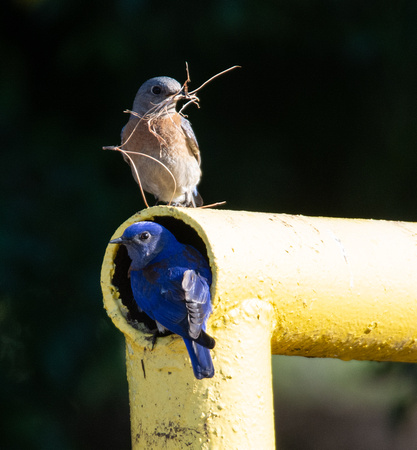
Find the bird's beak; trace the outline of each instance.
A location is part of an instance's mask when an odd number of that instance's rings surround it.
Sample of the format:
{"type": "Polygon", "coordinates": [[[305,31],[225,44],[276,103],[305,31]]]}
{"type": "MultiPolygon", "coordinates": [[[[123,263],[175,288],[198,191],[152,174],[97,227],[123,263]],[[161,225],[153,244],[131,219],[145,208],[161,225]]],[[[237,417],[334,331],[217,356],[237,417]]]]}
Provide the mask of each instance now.
{"type": "Polygon", "coordinates": [[[115,239],[114,239],[110,241],[109,240],[109,244],[122,244],[126,241],[122,238],[124,237],[120,237],[115,239]]]}
{"type": "Polygon", "coordinates": [[[174,97],[174,100],[177,101],[189,98],[189,94],[184,91],[186,90],[183,89],[177,93],[174,97]]]}

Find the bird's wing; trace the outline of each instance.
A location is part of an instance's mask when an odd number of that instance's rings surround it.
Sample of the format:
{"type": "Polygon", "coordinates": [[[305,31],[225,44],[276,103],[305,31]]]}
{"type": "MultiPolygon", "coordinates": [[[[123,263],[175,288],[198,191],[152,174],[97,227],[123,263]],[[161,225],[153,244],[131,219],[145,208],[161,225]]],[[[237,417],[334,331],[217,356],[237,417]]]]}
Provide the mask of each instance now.
{"type": "Polygon", "coordinates": [[[142,270],[143,279],[140,275],[134,286],[134,294],[137,304],[150,316],[172,332],[191,339],[197,339],[200,335],[211,310],[210,289],[208,279],[193,270],[185,268],[181,265],[168,267],[163,263],[164,267],[154,264],[142,270]]]}
{"type": "Polygon", "coordinates": [[[138,305],[150,316],[171,331],[182,336],[187,334],[188,324],[188,312],[186,306],[184,290],[181,285],[182,277],[184,269],[180,267],[170,267],[169,262],[165,261],[162,263],[157,263],[148,266],[138,273],[137,280],[134,285],[134,296],[138,305]]]}
{"type": "Polygon", "coordinates": [[[187,143],[192,153],[200,166],[201,162],[199,147],[196,137],[192,128],[191,124],[188,120],[181,116],[181,126],[184,133],[185,134],[187,143]]]}
{"type": "Polygon", "coordinates": [[[182,282],[182,287],[185,293],[185,297],[186,307],[188,312],[189,334],[192,339],[197,339],[199,335],[211,309],[210,298],[210,289],[207,280],[193,270],[189,269],[184,272],[182,282]]]}

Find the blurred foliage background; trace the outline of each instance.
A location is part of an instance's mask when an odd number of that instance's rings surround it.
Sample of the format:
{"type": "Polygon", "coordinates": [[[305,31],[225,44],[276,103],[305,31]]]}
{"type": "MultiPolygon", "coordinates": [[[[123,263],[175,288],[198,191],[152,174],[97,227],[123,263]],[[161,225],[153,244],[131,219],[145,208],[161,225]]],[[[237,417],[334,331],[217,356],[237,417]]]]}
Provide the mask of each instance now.
{"type": "MultiPolygon", "coordinates": [[[[203,3],[138,0],[5,0],[2,4],[0,44],[2,59],[0,71],[0,123],[2,146],[0,213],[0,448],[5,449],[126,449],[130,447],[127,383],[125,377],[123,340],[103,311],[98,274],[107,242],[118,225],[143,206],[140,193],[119,153],[101,151],[103,145],[119,144],[120,130],[128,118],[122,111],[131,107],[137,88],[148,78],[164,74],[185,81],[185,60],[189,63],[193,89],[221,70],[238,63],[243,68],[221,77],[200,91],[201,109],[191,107],[187,111],[201,146],[204,176],[199,189],[207,204],[227,199],[227,208],[315,215],[417,221],[417,3],[412,1],[338,1],[208,0],[203,3]]],[[[276,359],[278,383],[277,394],[278,439],[283,449],[336,448],[327,442],[335,427],[322,419],[322,432],[308,435],[307,424],[313,416],[315,431],[319,430],[317,398],[306,407],[308,392],[323,392],[317,387],[335,366],[322,366],[316,377],[303,358],[296,373],[309,374],[309,381],[299,380],[287,369],[299,359],[276,359]],[[304,401],[286,395],[302,388],[304,401]]],[[[408,420],[403,411],[412,411],[415,400],[415,365],[377,365],[361,363],[360,377],[366,377],[366,392],[375,379],[390,377],[390,395],[377,414],[408,420]]],[[[354,444],[350,433],[357,432],[359,423],[335,439],[350,448],[365,448],[373,433],[362,429],[362,447],[354,444]]],[[[332,390],[329,378],[322,388],[329,396],[329,403],[341,410],[334,398],[354,382],[354,375],[332,390]]],[[[363,417],[377,417],[366,401],[362,405],[363,417]]],[[[346,362],[341,373],[355,373],[346,362]]],[[[398,443],[388,448],[412,448],[398,443]]]]}

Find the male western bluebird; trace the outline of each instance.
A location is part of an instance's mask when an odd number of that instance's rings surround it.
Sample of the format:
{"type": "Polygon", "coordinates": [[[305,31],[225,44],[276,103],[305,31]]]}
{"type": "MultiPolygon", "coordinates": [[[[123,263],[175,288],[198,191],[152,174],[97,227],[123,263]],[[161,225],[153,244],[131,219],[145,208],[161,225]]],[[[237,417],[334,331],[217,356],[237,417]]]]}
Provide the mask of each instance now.
{"type": "Polygon", "coordinates": [[[164,332],[168,330],[181,336],[185,342],[191,361],[195,377],[198,379],[214,377],[214,369],[209,350],[215,347],[215,340],[205,332],[207,320],[211,312],[211,302],[210,287],[212,278],[208,263],[200,253],[192,246],[179,243],[171,232],[157,223],[146,221],[142,221],[129,226],[119,238],[109,241],[113,244],[122,244],[126,246],[129,256],[132,261],[129,269],[132,292],[139,309],[147,314],[151,319],[155,320],[159,331],[164,332]]]}
{"type": "Polygon", "coordinates": [[[204,203],[196,188],[201,176],[199,147],[190,122],[176,111],[177,100],[189,98],[178,81],[168,77],[162,76],[149,79],[138,89],[133,105],[133,110],[127,123],[122,130],[122,138],[121,149],[132,153],[127,153],[131,159],[124,155],[124,160],[130,164],[134,178],[138,182],[136,171],[132,166],[132,162],[136,169],[141,183],[144,190],[154,195],[158,201],[183,206],[200,206],[204,203]],[[150,156],[150,158],[139,153],[150,156]]]}

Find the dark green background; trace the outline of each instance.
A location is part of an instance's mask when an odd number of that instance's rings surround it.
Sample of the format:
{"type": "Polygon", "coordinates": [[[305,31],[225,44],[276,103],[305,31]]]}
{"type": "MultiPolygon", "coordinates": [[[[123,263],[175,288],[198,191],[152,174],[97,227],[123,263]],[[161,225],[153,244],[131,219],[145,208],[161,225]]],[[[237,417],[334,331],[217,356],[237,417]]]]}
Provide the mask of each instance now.
{"type": "Polygon", "coordinates": [[[100,150],[103,145],[119,144],[120,130],[128,118],[122,111],[131,107],[137,88],[148,78],[164,74],[185,81],[185,60],[189,63],[193,89],[222,69],[238,64],[243,67],[210,83],[200,92],[201,110],[191,106],[187,111],[200,144],[204,175],[199,189],[207,204],[226,199],[227,208],[315,215],[417,221],[417,3],[412,1],[258,1],[232,0],[196,2],[121,0],[19,0],[3,2],[1,15],[0,118],[2,152],[0,186],[0,266],[0,447],[7,449],[129,449],[128,401],[122,338],[103,311],[99,280],[100,267],[107,241],[120,223],[144,206],[139,191],[119,153],[100,150]]]}

